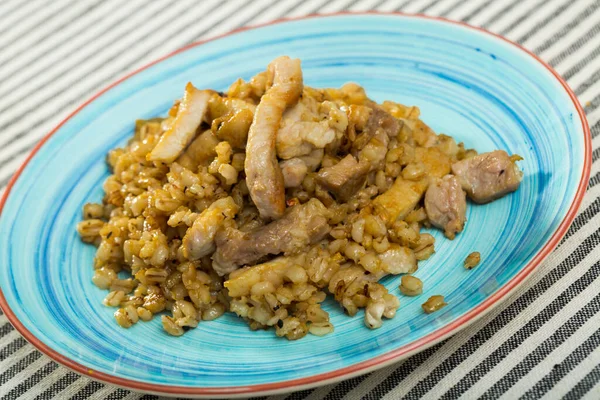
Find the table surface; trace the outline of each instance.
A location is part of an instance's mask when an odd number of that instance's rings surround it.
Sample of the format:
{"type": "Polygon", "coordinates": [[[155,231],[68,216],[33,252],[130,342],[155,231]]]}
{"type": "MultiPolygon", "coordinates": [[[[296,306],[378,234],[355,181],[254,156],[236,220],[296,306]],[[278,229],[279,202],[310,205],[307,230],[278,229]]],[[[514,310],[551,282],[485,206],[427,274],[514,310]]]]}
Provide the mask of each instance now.
{"type": "MultiPolygon", "coordinates": [[[[565,78],[585,108],[593,137],[593,163],[590,183],[578,216],[560,245],[521,288],[483,318],[444,342],[387,368],[333,385],[272,397],[276,399],[477,398],[600,398],[600,181],[600,1],[590,0],[425,0],[374,0],[240,1],[47,0],[43,1],[0,0],[0,185],[2,189],[37,141],[91,95],[129,72],[187,44],[242,27],[285,17],[350,10],[400,11],[448,17],[499,33],[535,52],[565,78]]],[[[158,398],[98,383],[62,368],[25,341],[0,312],[0,398],[5,399],[141,399],[158,398]]]]}

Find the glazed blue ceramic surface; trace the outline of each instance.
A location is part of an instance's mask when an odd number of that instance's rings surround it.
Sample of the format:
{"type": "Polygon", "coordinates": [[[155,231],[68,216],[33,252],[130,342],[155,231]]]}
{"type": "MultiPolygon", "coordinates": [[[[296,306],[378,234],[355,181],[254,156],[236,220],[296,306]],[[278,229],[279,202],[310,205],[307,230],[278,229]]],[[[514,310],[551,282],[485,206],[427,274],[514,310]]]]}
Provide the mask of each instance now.
{"type": "Polygon", "coordinates": [[[474,309],[518,274],[553,235],[573,202],[584,170],[584,126],[568,93],[547,68],[512,44],[475,29],[441,21],[395,15],[341,15],[280,23],[234,34],[187,49],[148,68],[108,90],[72,117],[43,145],[24,170],[10,192],[0,218],[0,285],[8,305],[21,324],[45,346],[89,369],[121,378],[153,384],[211,388],[276,383],[323,374],[368,361],[414,342],[442,328],[474,309]],[[246,79],[263,70],[271,59],[283,54],[301,59],[306,85],[335,88],[351,80],[365,87],[369,96],[378,101],[389,100],[420,107],[422,119],[437,132],[448,134],[481,152],[501,149],[523,156],[524,181],[518,191],[486,206],[468,205],[466,230],[451,242],[435,230],[436,252],[429,260],[420,263],[416,276],[424,281],[424,294],[410,298],[398,294],[399,276],[382,280],[391,292],[399,296],[401,304],[397,316],[375,331],[364,327],[362,312],[351,319],[333,301],[325,303],[336,331],[324,337],[308,336],[298,342],[277,338],[272,331],[251,332],[243,321],[230,314],[212,322],[204,322],[178,339],[164,333],[159,318],[124,329],[115,324],[113,309],[101,305],[106,292],[92,285],[94,247],[81,242],[75,230],[84,203],[102,201],[102,182],[110,174],[104,161],[108,150],[124,144],[133,133],[135,120],[164,115],[176,99],[181,97],[188,80],[197,87],[224,90],[239,77],[246,79]],[[449,305],[435,314],[425,315],[420,305],[433,294],[444,294],[449,305]],[[481,252],[481,264],[471,272],[462,268],[463,259],[473,251],[481,252]]]}

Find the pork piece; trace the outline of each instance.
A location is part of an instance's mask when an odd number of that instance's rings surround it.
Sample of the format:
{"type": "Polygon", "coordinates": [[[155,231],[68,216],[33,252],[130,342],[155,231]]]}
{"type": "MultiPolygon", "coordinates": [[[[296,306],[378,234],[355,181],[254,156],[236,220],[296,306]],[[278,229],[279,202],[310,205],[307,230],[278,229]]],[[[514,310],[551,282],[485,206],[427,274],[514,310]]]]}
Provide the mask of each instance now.
{"type": "Polygon", "coordinates": [[[389,137],[396,137],[398,134],[401,127],[399,121],[386,111],[382,108],[378,106],[373,106],[373,111],[367,124],[367,128],[372,129],[380,129],[384,130],[389,137]]]}
{"type": "Polygon", "coordinates": [[[215,249],[214,239],[218,230],[221,229],[226,218],[233,219],[237,213],[239,209],[232,197],[227,197],[213,202],[210,207],[202,212],[187,231],[182,242],[184,256],[191,260],[197,260],[212,253],[215,249]]]}
{"type": "Polygon", "coordinates": [[[353,156],[349,154],[339,162],[333,166],[321,169],[317,175],[317,181],[336,196],[340,201],[346,201],[362,188],[366,181],[370,169],[370,165],[365,162],[359,163],[353,156]]]}
{"type": "Polygon", "coordinates": [[[354,150],[362,150],[376,134],[380,130],[389,137],[396,137],[400,129],[400,122],[383,109],[376,105],[372,105],[369,117],[361,133],[357,135],[352,146],[354,150]]]}
{"type": "Polygon", "coordinates": [[[294,158],[287,160],[283,161],[279,163],[284,179],[284,186],[287,188],[300,186],[308,171],[308,168],[306,164],[302,159],[298,158],[294,158]]]}
{"type": "Polygon", "coordinates": [[[428,218],[432,225],[443,230],[447,238],[454,239],[456,233],[460,233],[463,229],[466,217],[466,195],[457,179],[452,175],[448,175],[443,178],[432,183],[426,191],[424,204],[428,218]]]}
{"type": "Polygon", "coordinates": [[[282,218],[250,232],[242,232],[236,229],[230,228],[218,233],[216,239],[217,249],[213,256],[213,269],[221,276],[231,272],[244,265],[251,265],[267,255],[284,253],[288,255],[303,251],[307,245],[313,244],[321,240],[328,234],[330,229],[327,217],[329,212],[319,200],[313,198],[307,203],[291,207],[282,218]]]}
{"type": "Polygon", "coordinates": [[[250,195],[262,218],[280,219],[285,212],[285,195],[284,178],[278,163],[275,146],[277,133],[281,121],[282,115],[286,108],[296,103],[302,91],[303,85],[302,73],[299,60],[293,60],[283,55],[270,63],[267,70],[268,79],[273,84],[262,97],[260,102],[255,111],[253,121],[249,130],[246,148],[245,168],[246,180],[250,195]]]}
{"type": "Polygon", "coordinates": [[[198,90],[191,83],[187,83],[185,93],[181,102],[178,108],[177,114],[170,128],[162,135],[157,144],[147,157],[151,161],[159,161],[167,163],[173,162],[184,150],[193,139],[199,126],[203,121],[211,95],[210,91],[198,90]]]}
{"type": "Polygon", "coordinates": [[[216,155],[215,147],[220,142],[209,129],[196,137],[182,154],[176,160],[179,164],[192,171],[197,171],[199,167],[208,166],[214,159],[216,155]]]}
{"type": "Polygon", "coordinates": [[[518,156],[509,156],[504,150],[497,150],[492,152],[480,154],[471,158],[456,162],[452,166],[452,171],[471,200],[477,203],[482,204],[490,202],[516,190],[522,180],[523,174],[519,169],[515,162],[521,158],[518,156]]]}
{"type": "Polygon", "coordinates": [[[416,207],[428,187],[429,179],[425,178],[418,181],[414,181],[406,180],[399,176],[392,186],[385,192],[378,196],[373,200],[373,204],[376,214],[380,216],[385,222],[387,226],[390,226],[399,219],[403,218],[416,207]]]}

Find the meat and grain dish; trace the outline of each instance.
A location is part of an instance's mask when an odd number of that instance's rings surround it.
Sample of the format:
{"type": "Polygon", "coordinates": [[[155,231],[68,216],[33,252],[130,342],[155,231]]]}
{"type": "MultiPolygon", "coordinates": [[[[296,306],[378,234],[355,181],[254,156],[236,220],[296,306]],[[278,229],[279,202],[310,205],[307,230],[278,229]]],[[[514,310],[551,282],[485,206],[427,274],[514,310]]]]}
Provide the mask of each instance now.
{"type": "MultiPolygon", "coordinates": [[[[99,287],[110,291],[103,304],[119,308],[114,315],[123,328],[160,313],[165,331],[176,336],[204,321],[213,320],[229,310],[245,320],[252,329],[274,328],[276,335],[298,340],[308,333],[320,336],[334,331],[328,313],[319,306],[330,293],[350,317],[364,308],[364,323],[370,328],[380,328],[383,318],[393,318],[400,300],[378,282],[383,276],[415,273],[419,262],[434,254],[434,237],[420,229],[435,226],[451,240],[464,229],[467,199],[484,204],[517,189],[523,174],[514,163],[521,158],[501,150],[479,154],[443,134],[437,135],[419,118],[419,109],[388,101],[377,105],[357,84],[347,84],[338,89],[316,89],[304,85],[300,61],[280,56],[249,81],[237,80],[226,93],[198,89],[188,83],[183,98],[175,103],[165,118],[137,121],[134,136],[125,147],[111,150],[106,159],[112,173],[105,181],[103,204],[86,204],[78,231],[84,241],[97,245],[93,281],[99,287]]],[[[408,275],[399,289],[407,295],[418,295],[424,290],[421,281],[408,275]]],[[[433,296],[422,307],[428,313],[445,305],[443,296],[433,296]]]]}

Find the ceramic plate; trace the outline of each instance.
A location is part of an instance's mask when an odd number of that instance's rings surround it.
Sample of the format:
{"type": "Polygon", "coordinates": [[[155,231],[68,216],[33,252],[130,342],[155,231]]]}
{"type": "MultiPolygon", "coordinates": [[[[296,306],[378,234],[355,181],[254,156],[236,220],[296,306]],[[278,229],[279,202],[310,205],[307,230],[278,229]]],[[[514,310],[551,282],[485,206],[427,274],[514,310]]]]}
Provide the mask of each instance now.
{"type": "MultiPolygon", "coordinates": [[[[124,387],[168,395],[227,396],[290,391],[340,380],[376,369],[431,346],[475,320],[518,286],[556,245],[572,221],[588,181],[590,162],[590,136],[584,114],[572,92],[554,71],[520,47],[492,34],[453,22],[416,16],[372,14],[347,14],[280,22],[234,33],[185,48],[125,78],[95,96],[51,132],[36,149],[5,191],[0,222],[0,303],[8,318],[28,340],[55,360],[84,375],[124,387]],[[338,87],[348,81],[358,82],[377,101],[388,99],[420,107],[423,119],[437,132],[443,132],[482,152],[500,148],[523,156],[524,181],[517,192],[486,206],[469,205],[466,230],[451,242],[436,231],[436,253],[421,265],[416,275],[425,282],[425,294],[412,298],[402,297],[398,315],[376,331],[365,328],[361,313],[350,319],[333,303],[326,304],[336,332],[321,338],[310,335],[299,341],[287,341],[265,331],[252,332],[234,314],[201,324],[178,339],[163,333],[159,317],[126,330],[114,323],[113,310],[100,304],[106,293],[92,285],[94,247],[82,244],[75,230],[83,203],[102,200],[101,184],[109,173],[104,161],[107,150],[123,144],[133,134],[134,120],[164,115],[190,80],[197,87],[224,90],[238,77],[248,78],[265,68],[270,60],[283,54],[301,58],[306,85],[338,87]],[[449,305],[439,312],[426,316],[419,305],[431,294],[444,294],[449,305]],[[483,261],[474,271],[467,271],[461,266],[466,254],[479,250],[483,261]]],[[[398,294],[399,277],[389,277],[383,281],[392,293],[398,294]]]]}

